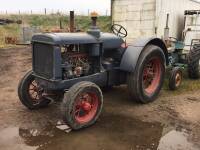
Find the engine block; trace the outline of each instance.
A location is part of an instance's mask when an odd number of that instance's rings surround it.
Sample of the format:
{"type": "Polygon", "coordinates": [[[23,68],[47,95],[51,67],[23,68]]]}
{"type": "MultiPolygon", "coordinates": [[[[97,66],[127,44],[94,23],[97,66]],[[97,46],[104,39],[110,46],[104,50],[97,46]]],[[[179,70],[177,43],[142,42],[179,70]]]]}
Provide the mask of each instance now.
{"type": "Polygon", "coordinates": [[[66,52],[62,57],[64,66],[63,75],[65,79],[67,79],[77,77],[83,76],[88,74],[89,73],[90,65],[88,54],[83,52],[66,52]]]}

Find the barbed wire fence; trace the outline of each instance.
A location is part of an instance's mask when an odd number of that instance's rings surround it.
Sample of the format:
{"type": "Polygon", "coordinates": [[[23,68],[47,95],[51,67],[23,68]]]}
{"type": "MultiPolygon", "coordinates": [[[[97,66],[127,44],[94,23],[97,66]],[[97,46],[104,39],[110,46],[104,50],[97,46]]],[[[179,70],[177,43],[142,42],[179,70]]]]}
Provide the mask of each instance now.
{"type": "MultiPolygon", "coordinates": [[[[48,9],[44,8],[44,9],[39,11],[35,10],[24,11],[20,10],[12,11],[3,10],[5,11],[0,11],[0,18],[9,18],[13,19],[14,18],[10,15],[14,15],[15,20],[16,19],[25,20],[22,24],[18,26],[18,33],[9,34],[1,35],[2,37],[3,35],[3,39],[9,38],[13,38],[17,37],[18,41],[18,43],[23,44],[29,44],[33,35],[40,32],[52,32],[55,30],[63,29],[63,26],[65,26],[65,30],[68,30],[69,27],[64,25],[66,25],[66,20],[68,20],[67,24],[69,24],[69,20],[65,18],[68,17],[69,19],[70,14],[70,10],[62,10],[48,9]],[[48,15],[54,15],[56,16],[52,16],[53,21],[55,18],[55,22],[53,24],[51,20],[48,27],[49,28],[44,28],[44,25],[40,25],[40,23],[37,23],[33,25],[30,25],[30,22],[27,22],[26,14],[27,16],[32,15],[40,15],[37,17],[41,17],[44,19],[45,17],[43,16],[51,17],[48,15]],[[60,28],[58,27],[60,24],[60,28]]],[[[87,9],[86,11],[74,10],[75,16],[81,16],[79,17],[86,16],[90,16],[90,13],[94,11],[93,10],[87,9]]],[[[109,16],[110,14],[109,10],[105,10],[100,12],[96,11],[99,15],[100,16],[109,16]]],[[[76,25],[75,29],[80,29],[80,25],[76,25]]]]}
{"type": "MultiPolygon", "coordinates": [[[[0,15],[52,15],[56,14],[65,15],[69,15],[70,10],[49,9],[45,8],[42,10],[29,10],[25,11],[19,10],[13,11],[3,10],[5,11],[0,11],[0,15]]],[[[83,11],[78,10],[74,10],[76,15],[87,16],[89,16],[91,12],[95,11],[93,10],[88,9],[83,11]]],[[[97,10],[96,12],[101,16],[110,16],[110,10],[107,9],[103,11],[102,10],[100,11],[97,10]]]]}

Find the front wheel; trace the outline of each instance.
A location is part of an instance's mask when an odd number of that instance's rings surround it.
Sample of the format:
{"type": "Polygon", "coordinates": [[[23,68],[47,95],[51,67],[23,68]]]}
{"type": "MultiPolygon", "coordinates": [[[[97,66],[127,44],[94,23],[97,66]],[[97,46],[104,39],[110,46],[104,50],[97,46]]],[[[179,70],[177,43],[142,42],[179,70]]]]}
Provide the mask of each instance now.
{"type": "Polygon", "coordinates": [[[32,71],[29,71],[21,80],[18,86],[18,95],[21,102],[21,103],[29,109],[36,109],[47,106],[50,102],[51,101],[43,97],[43,93],[44,91],[39,85],[36,81],[32,71]]]}
{"type": "Polygon", "coordinates": [[[94,124],[98,118],[101,112],[103,105],[103,98],[102,93],[100,89],[96,84],[89,82],[80,82],[71,87],[67,93],[65,93],[63,101],[61,111],[62,109],[62,114],[64,122],[68,124],[73,130],[77,130],[90,126],[94,124]]]}
{"type": "Polygon", "coordinates": [[[182,69],[178,67],[174,67],[171,71],[170,73],[169,82],[169,89],[173,91],[178,89],[180,86],[182,82],[183,76],[182,69]]]}
{"type": "Polygon", "coordinates": [[[146,103],[154,101],[157,97],[162,87],[164,79],[165,69],[165,57],[163,52],[162,49],[156,46],[152,45],[148,45],[143,51],[138,61],[135,71],[132,73],[128,74],[127,80],[129,95],[130,93],[131,98],[137,101],[142,103],[146,103]]]}

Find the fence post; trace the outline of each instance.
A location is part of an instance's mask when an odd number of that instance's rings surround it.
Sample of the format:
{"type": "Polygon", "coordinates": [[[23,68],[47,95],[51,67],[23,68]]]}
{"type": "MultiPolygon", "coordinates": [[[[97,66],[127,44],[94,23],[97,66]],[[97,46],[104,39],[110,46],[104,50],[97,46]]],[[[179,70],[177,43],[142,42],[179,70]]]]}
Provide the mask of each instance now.
{"type": "Polygon", "coordinates": [[[74,24],[75,24],[74,17],[74,11],[70,11],[70,32],[74,32],[74,27],[75,29],[74,24]]]}
{"type": "Polygon", "coordinates": [[[63,29],[62,24],[62,18],[60,17],[59,21],[60,25],[60,29],[63,29]]]}

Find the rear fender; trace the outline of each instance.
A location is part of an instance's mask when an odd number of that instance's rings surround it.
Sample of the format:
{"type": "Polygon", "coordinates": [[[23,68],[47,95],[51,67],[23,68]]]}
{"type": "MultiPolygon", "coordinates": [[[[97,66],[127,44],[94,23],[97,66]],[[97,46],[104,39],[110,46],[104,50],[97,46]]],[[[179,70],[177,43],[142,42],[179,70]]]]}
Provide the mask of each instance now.
{"type": "Polygon", "coordinates": [[[134,72],[139,58],[142,52],[147,45],[154,45],[160,47],[163,51],[165,55],[166,63],[168,66],[168,52],[165,44],[161,39],[152,37],[152,38],[139,39],[134,42],[134,43],[129,45],[123,55],[122,58],[120,65],[120,70],[128,72],[134,72]]]}

